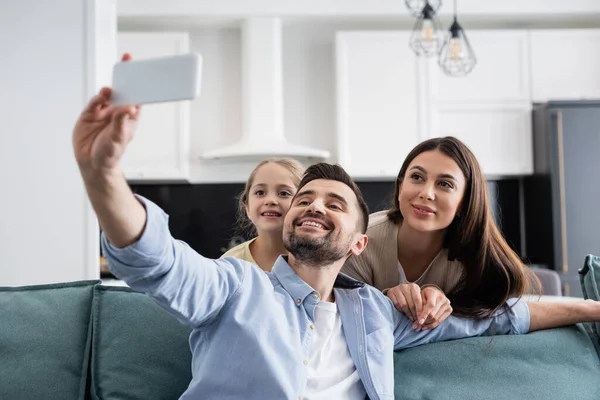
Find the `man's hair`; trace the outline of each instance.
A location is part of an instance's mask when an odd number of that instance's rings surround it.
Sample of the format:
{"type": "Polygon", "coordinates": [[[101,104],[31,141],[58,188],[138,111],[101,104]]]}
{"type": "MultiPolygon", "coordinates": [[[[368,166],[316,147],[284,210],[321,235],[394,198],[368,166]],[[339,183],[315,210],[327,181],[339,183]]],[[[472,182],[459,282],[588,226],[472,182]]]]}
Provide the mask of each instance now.
{"type": "Polygon", "coordinates": [[[327,163],[318,163],[308,167],[305,172],[300,182],[297,193],[308,183],[314,180],[321,179],[338,181],[349,187],[355,194],[361,215],[359,226],[362,234],[366,233],[369,217],[369,209],[363,197],[361,190],[343,168],[335,163],[335,165],[327,163]]]}

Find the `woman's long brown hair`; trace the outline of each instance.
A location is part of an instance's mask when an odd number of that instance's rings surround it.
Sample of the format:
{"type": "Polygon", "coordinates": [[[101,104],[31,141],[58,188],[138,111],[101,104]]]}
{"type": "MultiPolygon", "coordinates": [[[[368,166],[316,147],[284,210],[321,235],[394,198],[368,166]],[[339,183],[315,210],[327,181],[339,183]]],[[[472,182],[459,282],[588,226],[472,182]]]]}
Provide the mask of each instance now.
{"type": "Polygon", "coordinates": [[[453,159],[459,167],[466,179],[466,186],[461,205],[460,217],[456,217],[447,229],[443,247],[448,248],[449,260],[459,260],[465,266],[465,272],[457,287],[447,295],[451,302],[455,315],[472,318],[483,318],[491,315],[511,297],[521,297],[524,293],[540,292],[540,282],[530,269],[525,266],[519,257],[509,246],[495,223],[490,207],[490,201],[485,178],[478,162],[474,155],[463,142],[453,137],[432,138],[419,144],[409,153],[401,167],[397,178],[392,208],[387,211],[387,217],[397,225],[403,221],[398,199],[401,185],[409,165],[419,154],[429,151],[438,151],[453,159]]]}

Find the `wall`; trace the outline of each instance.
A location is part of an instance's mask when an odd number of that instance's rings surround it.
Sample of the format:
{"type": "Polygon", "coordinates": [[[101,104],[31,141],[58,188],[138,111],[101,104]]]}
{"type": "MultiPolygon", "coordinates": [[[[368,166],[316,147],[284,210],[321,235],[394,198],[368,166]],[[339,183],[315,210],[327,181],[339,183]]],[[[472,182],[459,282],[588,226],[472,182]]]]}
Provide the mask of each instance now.
{"type": "Polygon", "coordinates": [[[80,177],[74,161],[71,139],[73,125],[88,96],[89,66],[86,61],[89,49],[85,44],[89,36],[86,30],[86,20],[93,2],[77,0],[56,0],[49,2],[23,0],[18,2],[0,1],[0,52],[2,59],[0,78],[0,109],[2,113],[2,128],[0,136],[0,180],[2,187],[0,198],[0,286],[33,284],[94,278],[98,276],[97,255],[93,244],[97,239],[97,228],[90,214],[80,177]]]}

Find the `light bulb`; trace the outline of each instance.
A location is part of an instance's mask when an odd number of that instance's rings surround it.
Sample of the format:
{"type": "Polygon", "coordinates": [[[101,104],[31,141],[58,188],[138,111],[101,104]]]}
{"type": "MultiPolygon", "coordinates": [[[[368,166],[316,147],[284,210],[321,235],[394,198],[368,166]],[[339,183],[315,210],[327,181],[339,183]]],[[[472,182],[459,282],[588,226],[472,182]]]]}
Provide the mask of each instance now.
{"type": "Polygon", "coordinates": [[[450,47],[449,56],[451,60],[456,61],[457,61],[463,58],[464,54],[463,53],[463,46],[462,42],[460,38],[452,38],[450,41],[450,47]]]}
{"type": "Polygon", "coordinates": [[[431,20],[427,19],[425,19],[424,21],[423,19],[423,24],[421,32],[421,37],[424,42],[430,42],[434,40],[434,28],[431,20]]]}

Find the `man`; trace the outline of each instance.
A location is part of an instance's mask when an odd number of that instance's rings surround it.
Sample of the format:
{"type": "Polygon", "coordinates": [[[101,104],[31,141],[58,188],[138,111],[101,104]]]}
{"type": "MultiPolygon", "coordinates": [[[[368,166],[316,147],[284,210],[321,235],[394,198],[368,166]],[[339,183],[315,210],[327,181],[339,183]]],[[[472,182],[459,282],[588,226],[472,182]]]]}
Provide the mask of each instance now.
{"type": "Polygon", "coordinates": [[[488,334],[518,334],[585,321],[600,320],[600,303],[589,301],[559,304],[535,303],[528,305],[514,298],[492,318],[478,321],[450,317],[436,328],[425,331],[414,330],[409,318],[396,311],[390,300],[375,289],[338,273],[348,256],[360,254],[367,244],[366,230],[368,211],[359,189],[339,166],[320,164],[308,168],[285,219],[283,239],[290,256],[278,258],[271,273],[266,273],[250,263],[232,258],[215,260],[204,258],[184,243],[172,238],[168,230],[167,217],[155,204],[132,194],[119,168],[119,162],[135,129],[140,110],[131,106],[110,107],[110,89],[103,89],[84,110],[75,126],[73,139],[75,155],[90,199],[103,229],[103,248],[112,271],[135,289],[148,294],[180,320],[193,328],[190,338],[193,378],[182,399],[325,399],[363,399],[366,393],[372,400],[393,398],[393,351],[431,342],[488,334]]]}

